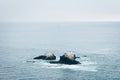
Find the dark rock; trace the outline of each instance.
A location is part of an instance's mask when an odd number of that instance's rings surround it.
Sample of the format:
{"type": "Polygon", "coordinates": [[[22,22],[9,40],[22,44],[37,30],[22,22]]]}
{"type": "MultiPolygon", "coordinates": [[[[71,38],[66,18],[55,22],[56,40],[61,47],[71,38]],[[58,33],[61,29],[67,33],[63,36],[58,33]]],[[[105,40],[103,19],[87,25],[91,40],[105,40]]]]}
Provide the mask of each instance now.
{"type": "Polygon", "coordinates": [[[43,55],[41,55],[39,56],[34,58],[34,59],[38,59],[49,60],[55,60],[56,58],[56,57],[53,53],[49,52],[43,55]]]}
{"type": "Polygon", "coordinates": [[[87,57],[85,54],[83,57],[87,57]]]}
{"type": "Polygon", "coordinates": [[[50,63],[54,63],[67,64],[80,64],[80,62],[75,60],[76,58],[80,58],[78,57],[76,57],[74,53],[70,52],[67,52],[66,54],[65,52],[63,56],[60,56],[60,60],[58,61],[50,61],[50,63]]]}
{"type": "Polygon", "coordinates": [[[44,55],[40,55],[40,56],[33,58],[36,59],[45,59],[47,57],[44,55]]]}
{"type": "Polygon", "coordinates": [[[35,63],[35,61],[27,61],[25,62],[30,62],[35,63]]]}

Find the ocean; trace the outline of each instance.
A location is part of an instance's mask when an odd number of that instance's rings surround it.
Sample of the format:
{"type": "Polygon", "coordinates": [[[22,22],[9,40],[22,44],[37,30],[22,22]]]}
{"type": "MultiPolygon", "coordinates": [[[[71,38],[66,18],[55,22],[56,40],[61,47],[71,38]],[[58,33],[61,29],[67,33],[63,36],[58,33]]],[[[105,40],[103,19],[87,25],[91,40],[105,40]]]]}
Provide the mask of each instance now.
{"type": "Polygon", "coordinates": [[[30,23],[7,23],[3,22],[5,23],[0,23],[0,80],[120,80],[120,28],[120,22],[52,22],[30,23]],[[80,58],[76,60],[81,62],[81,64],[74,65],[56,64],[51,64],[44,60],[34,60],[33,58],[48,52],[53,52],[56,56],[58,61],[61,55],[69,51],[75,52],[76,56],[77,56],[81,57],[80,58]]]}

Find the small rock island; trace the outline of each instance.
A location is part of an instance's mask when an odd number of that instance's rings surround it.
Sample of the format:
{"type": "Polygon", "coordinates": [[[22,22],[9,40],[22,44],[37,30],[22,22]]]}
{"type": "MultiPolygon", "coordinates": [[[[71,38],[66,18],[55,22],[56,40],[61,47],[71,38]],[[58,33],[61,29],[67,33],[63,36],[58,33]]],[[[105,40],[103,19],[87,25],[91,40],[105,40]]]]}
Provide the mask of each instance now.
{"type": "Polygon", "coordinates": [[[73,52],[66,52],[66,53],[64,53],[62,56],[60,56],[60,59],[58,61],[53,61],[54,60],[56,59],[56,56],[53,53],[49,52],[43,55],[41,55],[32,59],[42,59],[42,60],[51,60],[48,62],[52,64],[68,64],[71,65],[71,64],[81,64],[80,62],[75,60],[76,58],[79,58],[79,57],[76,57],[76,55],[73,52]],[[51,61],[52,60],[52,61],[51,61]]]}
{"type": "Polygon", "coordinates": [[[68,52],[64,53],[61,57],[60,55],[60,60],[58,61],[50,61],[50,63],[54,63],[55,65],[55,63],[66,64],[80,64],[80,62],[75,60],[76,58],[80,58],[79,57],[75,57],[77,56],[72,52],[68,52]]]}
{"type": "Polygon", "coordinates": [[[33,59],[37,59],[48,60],[55,60],[56,58],[56,57],[53,53],[49,52],[43,55],[38,56],[38,57],[33,58],[33,59]]]}

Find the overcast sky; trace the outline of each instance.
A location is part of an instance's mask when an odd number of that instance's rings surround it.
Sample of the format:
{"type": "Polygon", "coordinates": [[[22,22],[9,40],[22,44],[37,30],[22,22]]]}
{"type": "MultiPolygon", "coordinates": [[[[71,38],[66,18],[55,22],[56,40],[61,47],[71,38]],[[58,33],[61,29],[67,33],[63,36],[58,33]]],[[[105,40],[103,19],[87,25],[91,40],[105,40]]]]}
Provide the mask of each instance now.
{"type": "Polygon", "coordinates": [[[50,21],[120,21],[120,0],[0,0],[0,22],[33,22],[50,21]]]}

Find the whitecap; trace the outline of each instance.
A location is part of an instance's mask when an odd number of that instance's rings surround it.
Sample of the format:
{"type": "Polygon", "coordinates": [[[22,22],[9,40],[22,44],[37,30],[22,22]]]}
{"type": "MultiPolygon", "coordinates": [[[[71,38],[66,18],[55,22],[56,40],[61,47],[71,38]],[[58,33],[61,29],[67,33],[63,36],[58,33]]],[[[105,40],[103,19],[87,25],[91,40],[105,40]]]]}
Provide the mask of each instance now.
{"type": "MultiPolygon", "coordinates": [[[[51,64],[48,62],[43,60],[33,60],[34,61],[36,62],[34,64],[35,64],[41,67],[41,68],[51,68],[51,69],[71,69],[71,70],[75,70],[75,71],[92,71],[92,72],[96,72],[97,71],[97,68],[96,65],[98,64],[95,62],[90,61],[90,59],[88,58],[86,60],[85,59],[79,62],[81,62],[81,64],[77,64],[77,65],[66,65],[66,64],[51,64]]],[[[31,61],[32,61],[32,60],[31,61]]]]}
{"type": "Polygon", "coordinates": [[[81,61],[81,64],[84,65],[93,65],[98,64],[96,62],[88,61],[81,61]]]}
{"type": "Polygon", "coordinates": [[[89,66],[77,65],[67,65],[61,64],[63,65],[50,66],[48,67],[50,68],[54,68],[65,69],[69,69],[79,71],[77,70],[84,71],[92,71],[96,72],[97,70],[96,71],[96,66],[89,66]]]}
{"type": "Polygon", "coordinates": [[[81,64],[73,65],[59,64],[52,64],[45,62],[40,62],[40,65],[43,65],[41,67],[55,69],[69,69],[77,71],[79,70],[80,71],[91,71],[96,72],[97,70],[96,63],[97,65],[97,63],[90,61],[82,61],[81,64]]]}

